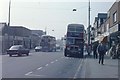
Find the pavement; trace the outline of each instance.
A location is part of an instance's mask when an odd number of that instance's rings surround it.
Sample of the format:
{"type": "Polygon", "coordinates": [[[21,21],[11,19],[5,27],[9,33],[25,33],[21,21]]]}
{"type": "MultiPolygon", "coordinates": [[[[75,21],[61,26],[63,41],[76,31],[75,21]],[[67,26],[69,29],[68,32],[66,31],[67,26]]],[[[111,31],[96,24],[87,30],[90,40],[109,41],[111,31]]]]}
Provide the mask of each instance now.
{"type": "Polygon", "coordinates": [[[0,80],[2,77],[2,56],[0,54],[0,80]]]}
{"type": "Polygon", "coordinates": [[[84,59],[84,63],[82,69],[82,78],[118,78],[118,61],[119,63],[118,59],[111,59],[107,56],[105,56],[104,65],[102,65],[98,63],[98,59],[88,58],[84,59]]]}

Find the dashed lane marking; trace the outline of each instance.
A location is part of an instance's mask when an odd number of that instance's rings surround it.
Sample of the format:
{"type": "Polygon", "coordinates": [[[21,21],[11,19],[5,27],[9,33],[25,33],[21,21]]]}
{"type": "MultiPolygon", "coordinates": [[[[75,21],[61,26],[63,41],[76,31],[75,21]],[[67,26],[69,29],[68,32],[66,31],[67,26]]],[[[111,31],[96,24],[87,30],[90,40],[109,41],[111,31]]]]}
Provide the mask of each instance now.
{"type": "Polygon", "coordinates": [[[44,67],[40,67],[36,70],[39,70],[43,68],[44,67]]]}
{"type": "Polygon", "coordinates": [[[79,72],[81,68],[83,63],[83,58],[82,60],[74,76],[73,79],[76,79],[79,72]]]}
{"type": "Polygon", "coordinates": [[[29,75],[33,73],[31,72],[29,72],[24,75],[29,75]]]}
{"type": "Polygon", "coordinates": [[[39,75],[35,74],[31,74],[27,76],[46,76],[44,75],[39,75]]]}
{"type": "Polygon", "coordinates": [[[54,61],[50,62],[53,63],[54,63],[54,61]]]}
{"type": "Polygon", "coordinates": [[[48,66],[48,64],[44,65],[47,66],[48,66]]]}

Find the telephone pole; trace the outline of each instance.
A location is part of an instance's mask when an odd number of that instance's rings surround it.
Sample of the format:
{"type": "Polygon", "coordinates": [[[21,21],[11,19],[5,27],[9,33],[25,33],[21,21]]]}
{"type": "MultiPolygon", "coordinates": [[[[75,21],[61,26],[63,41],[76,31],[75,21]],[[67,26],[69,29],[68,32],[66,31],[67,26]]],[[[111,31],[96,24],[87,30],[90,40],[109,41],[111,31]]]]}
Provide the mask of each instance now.
{"type": "Polygon", "coordinates": [[[10,26],[10,18],[11,6],[11,0],[9,0],[9,8],[8,19],[8,26],[10,26]]]}
{"type": "Polygon", "coordinates": [[[91,52],[91,34],[90,27],[91,29],[90,20],[90,0],[89,0],[88,13],[88,56],[90,56],[91,52]]]}

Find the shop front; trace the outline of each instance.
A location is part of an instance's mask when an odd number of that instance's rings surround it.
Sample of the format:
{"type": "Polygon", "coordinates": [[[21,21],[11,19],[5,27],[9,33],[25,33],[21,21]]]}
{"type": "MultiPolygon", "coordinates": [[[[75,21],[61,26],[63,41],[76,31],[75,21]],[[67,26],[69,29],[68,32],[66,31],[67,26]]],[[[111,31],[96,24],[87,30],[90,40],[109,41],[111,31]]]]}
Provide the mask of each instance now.
{"type": "Polygon", "coordinates": [[[114,44],[117,45],[119,42],[120,44],[120,24],[118,24],[116,25],[111,28],[110,29],[109,41],[110,47],[114,44]]]}

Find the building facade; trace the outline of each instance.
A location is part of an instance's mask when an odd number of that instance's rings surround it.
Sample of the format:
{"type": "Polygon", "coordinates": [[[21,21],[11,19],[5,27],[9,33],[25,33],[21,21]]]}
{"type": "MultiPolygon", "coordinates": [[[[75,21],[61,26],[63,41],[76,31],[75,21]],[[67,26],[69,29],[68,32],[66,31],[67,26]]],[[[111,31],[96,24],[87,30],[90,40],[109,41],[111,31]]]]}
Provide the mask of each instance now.
{"type": "Polygon", "coordinates": [[[0,39],[0,44],[2,44],[2,45],[0,49],[1,49],[1,54],[6,54],[6,50],[8,49],[13,45],[22,45],[27,48],[30,48],[30,37],[29,37],[31,34],[31,30],[28,29],[22,26],[9,26],[5,23],[0,23],[0,35],[1,41],[0,39]]]}
{"type": "Polygon", "coordinates": [[[118,45],[116,44],[120,43],[120,1],[116,1],[107,12],[107,14],[105,13],[98,13],[98,15],[99,16],[95,17],[94,25],[93,23],[94,31],[93,30],[94,34],[94,42],[99,41],[101,37],[99,36],[104,36],[105,37],[104,41],[105,39],[106,45],[107,43],[109,48],[114,44],[118,45]]]}
{"type": "Polygon", "coordinates": [[[119,42],[120,38],[119,39],[120,35],[120,1],[117,2],[116,1],[108,11],[109,25],[109,39],[111,44],[109,45],[112,46],[112,44],[115,44],[113,43],[117,44],[119,42]]]}
{"type": "Polygon", "coordinates": [[[31,38],[31,48],[35,48],[35,47],[40,45],[41,37],[42,35],[46,35],[44,34],[46,33],[41,30],[30,30],[32,31],[31,38]]]}
{"type": "Polygon", "coordinates": [[[92,31],[92,36],[94,40],[93,39],[93,43],[94,43],[98,42],[100,38],[103,34],[104,32],[105,34],[106,30],[105,24],[104,24],[107,18],[107,13],[98,13],[97,17],[95,17],[95,18],[92,31]]]}
{"type": "Polygon", "coordinates": [[[8,42],[7,40],[8,34],[6,34],[8,27],[6,23],[0,23],[0,54],[1,54],[6,50],[4,49],[8,48],[7,44],[8,45],[7,41],[8,42]]]}

